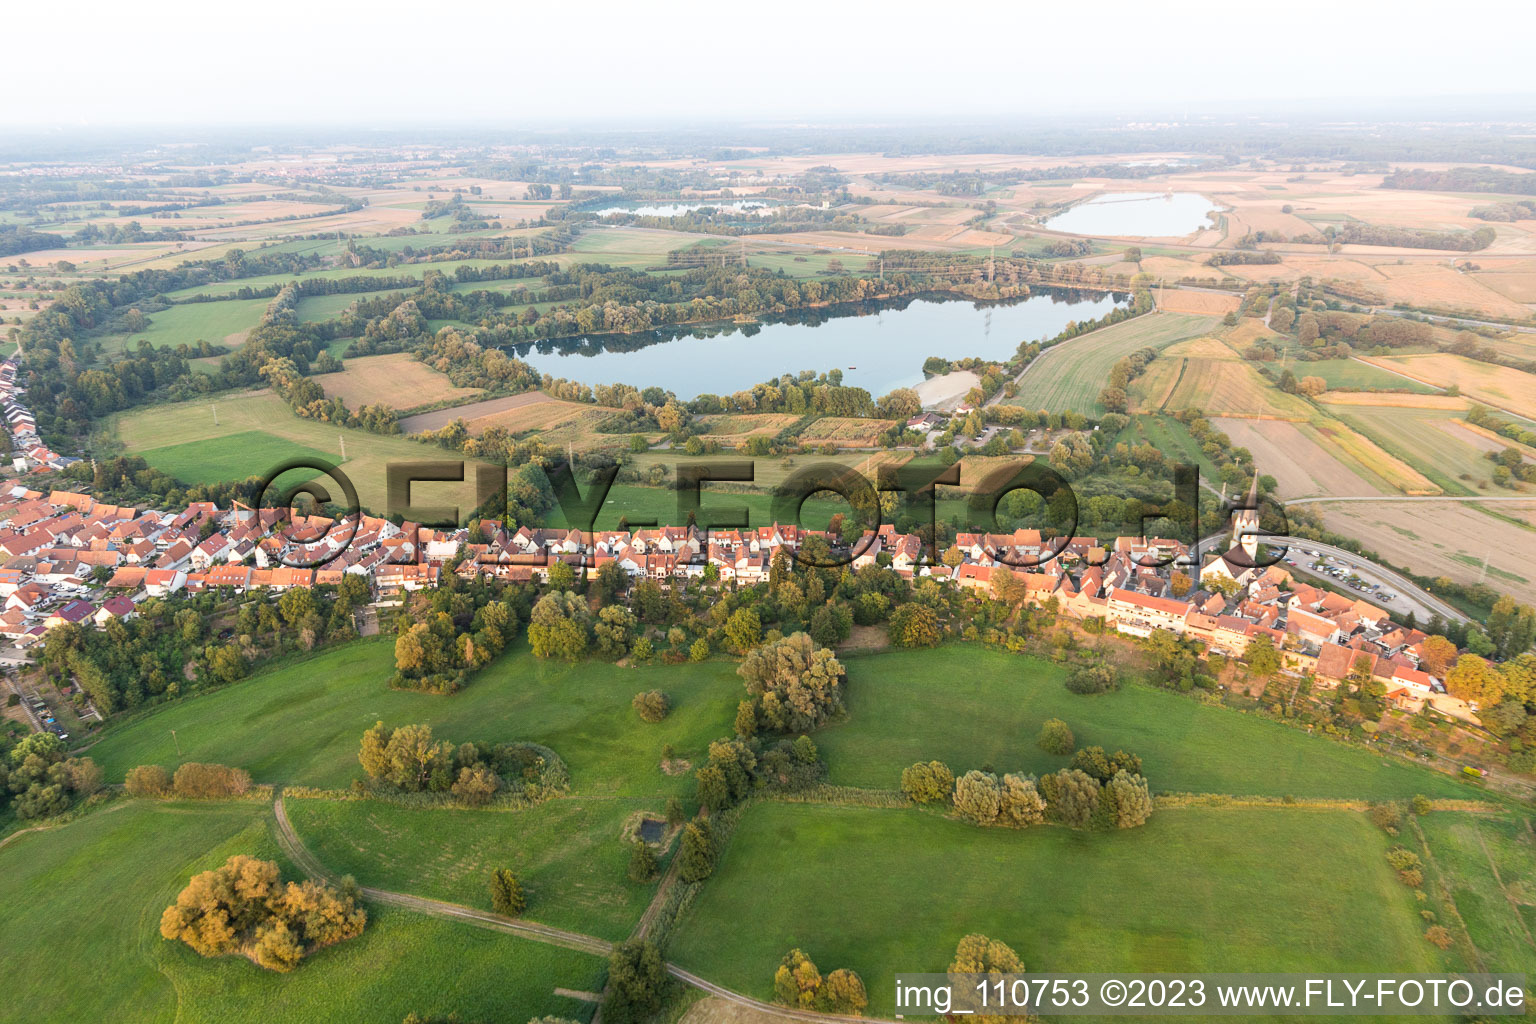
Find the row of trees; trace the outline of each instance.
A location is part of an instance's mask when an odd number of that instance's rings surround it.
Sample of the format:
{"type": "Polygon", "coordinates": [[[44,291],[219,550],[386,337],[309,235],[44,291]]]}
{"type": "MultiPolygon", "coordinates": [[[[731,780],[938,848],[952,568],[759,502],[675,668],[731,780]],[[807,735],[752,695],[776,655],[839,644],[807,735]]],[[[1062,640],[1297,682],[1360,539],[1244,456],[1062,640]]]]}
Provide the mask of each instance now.
{"type": "Polygon", "coordinates": [[[959,816],[978,825],[1022,828],[1049,822],[1079,829],[1134,828],[1147,822],[1153,807],[1147,781],[1139,774],[1140,760],[1120,752],[1107,758],[1101,748],[1087,748],[1071,767],[1040,778],[1031,775],[972,770],[957,778],[942,761],[918,762],[902,772],[901,789],[913,803],[950,803],[959,816]]]}

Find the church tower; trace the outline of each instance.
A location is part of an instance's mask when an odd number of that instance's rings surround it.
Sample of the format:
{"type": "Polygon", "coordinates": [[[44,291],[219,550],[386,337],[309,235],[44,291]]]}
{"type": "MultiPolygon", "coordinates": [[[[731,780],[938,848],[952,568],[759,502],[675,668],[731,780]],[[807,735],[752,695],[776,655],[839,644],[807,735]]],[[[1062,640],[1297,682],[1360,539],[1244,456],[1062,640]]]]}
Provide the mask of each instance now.
{"type": "Polygon", "coordinates": [[[1260,523],[1258,491],[1259,482],[1257,468],[1245,503],[1246,507],[1234,509],[1231,548],[1241,547],[1252,561],[1258,558],[1259,537],[1257,535],[1260,523]]]}

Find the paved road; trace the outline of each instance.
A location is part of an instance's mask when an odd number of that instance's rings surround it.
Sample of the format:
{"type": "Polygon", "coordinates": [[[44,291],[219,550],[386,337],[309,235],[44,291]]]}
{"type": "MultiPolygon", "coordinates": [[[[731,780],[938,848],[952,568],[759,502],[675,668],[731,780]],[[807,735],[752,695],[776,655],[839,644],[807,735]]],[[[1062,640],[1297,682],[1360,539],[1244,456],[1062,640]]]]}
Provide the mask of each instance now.
{"type": "MultiPolygon", "coordinates": [[[[361,886],[361,893],[370,899],[441,918],[456,919],[475,926],[596,955],[609,956],[616,944],[596,937],[435,900],[361,886]]],[[[670,975],[687,984],[718,997],[764,1014],[795,1021],[847,1024],[895,1024],[899,1022],[867,1017],[817,1013],[797,1010],[760,1001],[725,988],[668,962],[666,969],[670,975]]],[[[311,876],[326,879],[331,876],[295,832],[285,812],[283,799],[280,794],[274,801],[278,843],[294,864],[311,876]]]]}
{"type": "Polygon", "coordinates": [[[1406,577],[1342,548],[1308,540],[1296,540],[1291,550],[1297,557],[1297,566],[1286,566],[1300,575],[1328,581],[1340,586],[1339,582],[1305,568],[1311,560],[1304,552],[1312,549],[1329,556],[1368,583],[1379,583],[1383,589],[1395,594],[1393,601],[1385,602],[1365,593],[1350,591],[1362,599],[1385,608],[1400,619],[1412,612],[1422,629],[1436,613],[1449,621],[1470,622],[1470,618],[1445,601],[1431,594],[1406,577]]]}

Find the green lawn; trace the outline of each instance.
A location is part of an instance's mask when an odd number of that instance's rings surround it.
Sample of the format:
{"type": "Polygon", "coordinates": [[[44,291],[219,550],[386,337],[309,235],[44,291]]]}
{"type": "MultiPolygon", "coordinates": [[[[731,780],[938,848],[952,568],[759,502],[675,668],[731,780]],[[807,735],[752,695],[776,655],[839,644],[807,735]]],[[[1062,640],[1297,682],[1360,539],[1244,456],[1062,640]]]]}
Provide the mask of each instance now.
{"type": "Polygon", "coordinates": [[[215,761],[247,768],[258,781],[343,788],[362,775],[356,759],[361,734],[378,719],[392,725],[429,721],[439,737],[458,742],[538,741],[551,747],[570,765],[575,793],[583,795],[683,795],[692,793],[691,776],[668,777],[658,769],[662,747],[672,742],[682,757],[701,757],[710,741],[730,733],[737,703],[746,694],[731,662],[621,669],[596,660],[573,665],[536,660],[522,644],[476,676],[462,692],[448,697],[388,689],[394,647],[388,638],[356,642],[202,696],[196,696],[107,731],[90,752],[114,782],[137,764],[215,761]],[[655,688],[669,692],[674,709],[665,721],[652,725],[641,723],[630,705],[635,693],[655,688]]]}
{"type": "Polygon", "coordinates": [[[902,769],[918,760],[942,759],[957,773],[989,763],[998,771],[1049,772],[1065,766],[1067,759],[1044,754],[1035,743],[1043,721],[1054,716],[1067,721],[1079,743],[1138,753],[1153,791],[1367,798],[1468,795],[1468,789],[1447,776],[1330,741],[1266,719],[1200,703],[1188,697],[1138,684],[1099,696],[1073,695],[1062,685],[1064,670],[1050,662],[953,644],[932,650],[849,657],[848,721],[820,731],[814,738],[830,766],[832,782],[871,788],[896,789],[902,769]]]}
{"type": "Polygon", "coordinates": [[[1185,314],[1151,313],[1067,340],[1043,353],[1024,376],[1018,394],[1005,402],[1034,410],[1043,409],[1052,412],[1079,411],[1087,416],[1104,412],[1097,400],[1115,363],[1134,352],[1147,347],[1160,349],[1180,340],[1198,336],[1212,330],[1218,322],[1215,318],[1185,314]]]}
{"type": "Polygon", "coordinates": [[[1383,856],[1388,838],[1357,813],[1290,809],[1160,811],[1144,829],[1090,835],[1048,826],[1026,831],[983,829],[918,811],[765,803],[746,810],[720,866],[682,922],[670,954],[677,963],[722,985],[770,999],[774,967],[791,946],[804,949],[824,972],[844,966],[858,970],[871,997],[870,1014],[890,1016],[895,973],[944,971],[961,936],[976,931],[1011,944],[1030,971],[1331,971],[1428,972],[1456,965],[1421,937],[1423,928],[1411,892],[1399,883],[1383,856]]]}
{"type": "MultiPolygon", "coordinates": [[[[0,851],[0,948],[12,951],[0,1022],[48,1020],[232,1024],[245,1021],[316,1020],[370,1024],[398,1021],[412,1011],[520,1021],[542,1013],[585,1017],[585,1005],[552,994],[556,986],[588,990],[600,984],[604,966],[597,958],[452,923],[373,906],[364,936],[318,953],[289,976],[268,972],[238,958],[205,959],[158,936],[159,915],[194,873],[216,866],[236,852],[282,860],[270,833],[270,808],[264,804],[156,804],[136,802],[94,814],[56,830],[21,837],[0,851]],[[21,950],[35,953],[23,964],[21,950]]],[[[285,862],[286,877],[299,877],[285,862]]]]}
{"type": "Polygon", "coordinates": [[[630,851],[620,836],[625,820],[635,811],[663,812],[663,799],[572,798],[553,801],[519,811],[426,810],[369,801],[286,800],[290,821],[308,846],[330,870],[353,874],[362,884],[487,908],[487,878],[495,867],[513,868],[529,898],[528,919],[620,941],[628,935],[654,893],[655,883],[636,884],[626,878],[630,851]]]}

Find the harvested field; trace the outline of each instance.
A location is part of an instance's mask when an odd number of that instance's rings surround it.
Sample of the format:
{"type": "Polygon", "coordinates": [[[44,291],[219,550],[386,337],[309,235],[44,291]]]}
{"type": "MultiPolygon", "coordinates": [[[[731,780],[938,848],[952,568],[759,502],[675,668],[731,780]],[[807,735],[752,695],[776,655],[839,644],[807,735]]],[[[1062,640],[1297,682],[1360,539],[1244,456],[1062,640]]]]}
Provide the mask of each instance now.
{"type": "Polygon", "coordinates": [[[1530,506],[1502,505],[1494,509],[1498,515],[1482,511],[1470,503],[1340,503],[1319,505],[1326,528],[1356,539],[1394,565],[1406,568],[1419,575],[1444,576],[1461,583],[1476,583],[1482,575],[1483,559],[1488,558],[1487,583],[1525,603],[1536,602],[1536,574],[1529,553],[1536,540],[1536,531],[1501,517],[1528,515],[1536,510],[1536,498],[1530,506]]]}
{"type": "Polygon", "coordinates": [[[812,445],[835,445],[841,447],[870,447],[876,444],[880,436],[894,426],[896,421],[892,420],[840,417],[822,417],[810,425],[800,436],[802,443],[812,445]]]}
{"type": "Polygon", "coordinates": [[[1210,422],[1229,435],[1234,446],[1249,448],[1259,473],[1276,477],[1278,496],[1285,499],[1312,496],[1362,495],[1378,492],[1352,469],[1294,422],[1217,418],[1210,422]]]}
{"type": "Polygon", "coordinates": [[[1472,275],[1477,282],[1493,290],[1511,301],[1525,304],[1536,303],[1536,272],[1485,272],[1472,275]]]}
{"type": "Polygon", "coordinates": [[[447,376],[426,366],[408,352],[346,359],[342,372],[318,375],[314,378],[322,387],[327,397],[340,397],[354,411],[364,405],[383,404],[397,409],[417,407],[455,399],[471,399],[483,393],[483,389],[461,388],[452,385],[447,376]]]}
{"type": "Polygon", "coordinates": [[[1440,494],[1442,489],[1425,476],[1400,459],[1389,454],[1372,441],[1337,421],[1325,420],[1306,425],[1302,429],[1304,433],[1315,438],[1324,448],[1355,468],[1364,478],[1381,480],[1388,492],[1395,490],[1409,496],[1430,496],[1440,494]]]}
{"type": "Polygon", "coordinates": [[[401,420],[401,428],[406,434],[437,430],[457,419],[471,420],[528,405],[556,401],[541,391],[536,390],[517,395],[481,401],[420,414],[401,420]]]}
{"type": "Polygon", "coordinates": [[[1174,289],[1154,291],[1159,309],[1167,312],[1176,313],[1221,316],[1238,309],[1241,301],[1238,296],[1218,293],[1174,289]]]}
{"type": "Polygon", "coordinates": [[[791,414],[764,414],[727,414],[707,416],[701,423],[705,432],[702,436],[707,440],[715,440],[725,444],[734,444],[751,436],[775,436],[786,428],[798,422],[799,417],[791,414]]]}
{"type": "Polygon", "coordinates": [[[1403,302],[1418,306],[1482,313],[1503,317],[1529,317],[1531,310],[1481,282],[1474,275],[1464,274],[1445,264],[1433,263],[1380,264],[1376,269],[1386,280],[1372,286],[1390,302],[1403,302]]]}
{"type": "Polygon", "coordinates": [[[1361,357],[1372,364],[1396,371],[1424,382],[1441,386],[1457,386],[1463,394],[1483,403],[1530,418],[1536,418],[1536,376],[1519,371],[1454,355],[1434,354],[1382,357],[1361,357]]]}
{"type": "Polygon", "coordinates": [[[1303,400],[1281,392],[1259,375],[1252,365],[1230,352],[1219,358],[1163,358],[1155,360],[1133,387],[1140,411],[1154,412],[1197,407],[1212,416],[1305,421],[1311,417],[1311,409],[1303,400]]]}

